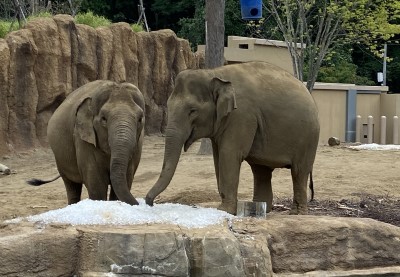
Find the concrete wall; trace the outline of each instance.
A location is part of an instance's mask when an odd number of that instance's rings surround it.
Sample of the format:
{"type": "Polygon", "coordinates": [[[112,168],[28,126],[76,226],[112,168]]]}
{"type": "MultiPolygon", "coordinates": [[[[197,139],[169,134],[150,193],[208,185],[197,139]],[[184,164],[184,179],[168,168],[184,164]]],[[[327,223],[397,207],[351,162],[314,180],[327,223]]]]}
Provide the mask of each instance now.
{"type": "MultiPolygon", "coordinates": [[[[388,144],[392,144],[393,142],[393,127],[394,129],[393,121],[393,117],[396,116],[400,117],[400,94],[389,94],[383,93],[385,94],[381,94],[380,108],[382,112],[381,113],[387,117],[387,119],[386,126],[387,124],[386,143],[388,144]]],[[[398,127],[398,130],[400,130],[400,119],[397,123],[398,127]]],[[[396,135],[400,136],[400,132],[396,135]]]]}
{"type": "Polygon", "coordinates": [[[346,95],[345,91],[341,90],[336,90],[316,89],[311,93],[317,105],[319,111],[320,129],[320,143],[327,144],[329,137],[333,136],[338,138],[342,141],[346,140],[345,139],[345,133],[346,111],[346,95]]]}
{"type": "Polygon", "coordinates": [[[386,138],[386,144],[393,143],[393,115],[400,116],[400,95],[392,94],[387,94],[388,87],[384,86],[359,86],[348,84],[316,83],[312,95],[313,96],[319,111],[319,116],[321,128],[320,135],[320,143],[325,145],[330,137],[338,137],[340,141],[355,142],[356,132],[356,116],[360,115],[361,119],[360,142],[367,143],[367,128],[368,116],[373,116],[373,123],[374,127],[373,138],[373,143],[380,143],[380,117],[383,115],[387,117],[386,138]]]}
{"type": "Polygon", "coordinates": [[[225,58],[229,63],[236,62],[261,61],[265,61],[273,64],[279,66],[292,74],[293,74],[293,69],[291,59],[289,54],[285,43],[280,41],[261,39],[247,38],[232,36],[228,37],[228,45],[225,49],[225,58]]]}
{"type": "Polygon", "coordinates": [[[368,143],[367,130],[368,116],[373,116],[373,136],[372,141],[376,143],[380,143],[380,134],[381,130],[380,122],[381,110],[380,106],[381,94],[357,94],[357,109],[356,107],[357,115],[361,115],[361,129],[360,142],[364,143],[368,143]]]}
{"type": "MultiPolygon", "coordinates": [[[[271,63],[280,67],[293,74],[293,69],[291,59],[285,42],[273,40],[249,38],[248,37],[228,36],[227,47],[224,48],[224,56],[227,63],[239,63],[253,61],[263,61],[271,63]]],[[[205,45],[198,45],[197,51],[205,51],[205,45]]]]}

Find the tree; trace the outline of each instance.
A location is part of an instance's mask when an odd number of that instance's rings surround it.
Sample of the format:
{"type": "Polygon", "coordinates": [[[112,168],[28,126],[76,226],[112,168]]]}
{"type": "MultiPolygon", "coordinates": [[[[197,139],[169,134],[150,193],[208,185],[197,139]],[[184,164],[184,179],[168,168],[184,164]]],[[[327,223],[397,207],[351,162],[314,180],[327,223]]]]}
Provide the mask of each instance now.
{"type": "Polygon", "coordinates": [[[395,34],[400,33],[400,26],[391,22],[400,16],[400,1],[396,0],[379,1],[361,0],[286,0],[268,0],[264,6],[266,10],[276,21],[278,30],[282,33],[288,47],[292,60],[294,73],[297,78],[303,81],[304,71],[307,67],[307,88],[311,92],[317,78],[318,72],[325,57],[336,45],[341,45],[345,43],[361,43],[367,45],[375,54],[379,52],[377,41],[388,40],[395,34]]]}
{"type": "MultiPolygon", "coordinates": [[[[196,1],[195,12],[191,17],[184,17],[180,19],[178,23],[179,27],[177,31],[178,36],[182,38],[188,39],[194,49],[198,45],[205,44],[205,0],[199,0],[201,1],[196,1]]],[[[224,24],[225,26],[225,35],[224,39],[226,43],[226,36],[233,35],[238,36],[242,36],[246,34],[247,26],[247,22],[241,19],[240,4],[239,0],[225,0],[224,24]]]]}
{"type": "MultiPolygon", "coordinates": [[[[205,60],[205,64],[206,68],[215,68],[224,65],[224,34],[225,36],[224,18],[225,0],[206,0],[206,20],[205,24],[206,32],[206,41],[205,60]]],[[[198,154],[208,154],[212,153],[211,144],[210,139],[202,139],[201,145],[198,154]]]]}

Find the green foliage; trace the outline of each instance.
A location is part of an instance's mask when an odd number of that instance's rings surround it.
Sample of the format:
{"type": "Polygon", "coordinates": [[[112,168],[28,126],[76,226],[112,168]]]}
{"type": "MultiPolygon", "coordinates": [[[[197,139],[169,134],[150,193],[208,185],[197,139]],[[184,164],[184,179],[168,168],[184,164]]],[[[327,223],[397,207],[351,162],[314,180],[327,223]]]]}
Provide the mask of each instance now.
{"type": "Polygon", "coordinates": [[[84,13],[87,12],[91,11],[96,14],[105,16],[109,13],[111,8],[109,4],[109,1],[103,0],[83,0],[80,9],[80,11],[84,13]]]}
{"type": "Polygon", "coordinates": [[[134,23],[135,24],[132,24],[130,25],[133,31],[135,32],[139,32],[144,31],[143,25],[134,23]]]}
{"type": "Polygon", "coordinates": [[[311,91],[318,74],[320,67],[330,51],[338,44],[348,44],[357,43],[367,45],[375,54],[379,54],[378,43],[387,40],[400,33],[400,26],[396,22],[400,16],[400,1],[396,0],[377,1],[363,0],[345,0],[341,1],[331,0],[311,0],[307,1],[289,0],[282,1],[272,0],[264,2],[268,14],[272,15],[285,41],[288,42],[296,77],[303,81],[307,75],[307,87],[311,91]],[[302,72],[305,68],[309,72],[302,72]],[[300,44],[300,48],[295,47],[300,44]]]}
{"type": "Polygon", "coordinates": [[[318,76],[317,81],[321,82],[334,83],[347,83],[361,85],[375,85],[375,83],[366,77],[362,77],[357,75],[357,66],[351,62],[342,61],[337,64],[329,66],[322,66],[319,71],[319,75],[318,76]]]}
{"type": "Polygon", "coordinates": [[[176,14],[184,12],[188,10],[193,9],[198,1],[194,0],[180,0],[176,1],[168,0],[155,0],[151,7],[154,12],[161,14],[170,16],[171,15],[176,15],[176,14]]]}
{"type": "Polygon", "coordinates": [[[27,21],[28,21],[38,18],[48,18],[52,17],[52,14],[49,12],[41,12],[34,14],[27,17],[27,21]]]}
{"type": "Polygon", "coordinates": [[[90,26],[94,28],[111,25],[111,21],[107,19],[103,16],[99,16],[94,14],[93,12],[89,11],[90,12],[82,13],[78,13],[75,18],[75,22],[79,24],[84,24],[90,26]]]}
{"type": "Polygon", "coordinates": [[[18,23],[16,22],[15,21],[13,25],[12,22],[12,21],[1,20],[0,23],[0,38],[5,38],[6,35],[11,31],[19,30],[18,29],[18,23]]]}
{"type": "MultiPolygon", "coordinates": [[[[353,60],[357,66],[357,71],[358,75],[365,76],[372,80],[376,81],[377,77],[377,72],[383,72],[383,60],[381,57],[377,57],[371,54],[365,46],[358,46],[354,48],[353,56],[353,60]]],[[[388,55],[393,57],[391,61],[387,63],[387,84],[391,92],[400,93],[400,45],[396,44],[388,44],[388,55]]]]}
{"type": "Polygon", "coordinates": [[[180,27],[180,29],[177,34],[178,36],[189,40],[193,48],[200,44],[205,44],[205,10],[204,1],[199,1],[196,6],[195,13],[193,18],[184,18],[180,19],[178,23],[180,27]]]}
{"type": "Polygon", "coordinates": [[[386,41],[394,37],[395,35],[400,33],[400,26],[397,21],[400,16],[400,1],[396,0],[377,1],[361,0],[356,1],[345,1],[345,5],[332,4],[331,6],[335,8],[333,12],[337,12],[340,16],[342,33],[346,35],[342,38],[344,40],[366,45],[375,55],[379,56],[383,53],[380,46],[382,41],[386,41]]]}
{"type": "MultiPolygon", "coordinates": [[[[189,18],[181,18],[178,23],[179,27],[177,34],[178,36],[189,40],[192,46],[195,47],[200,44],[205,44],[205,0],[196,1],[196,6],[194,16],[189,18]]],[[[246,22],[241,19],[240,2],[236,0],[225,0],[225,36],[235,35],[236,36],[242,36],[246,34],[247,27],[246,22]]]]}

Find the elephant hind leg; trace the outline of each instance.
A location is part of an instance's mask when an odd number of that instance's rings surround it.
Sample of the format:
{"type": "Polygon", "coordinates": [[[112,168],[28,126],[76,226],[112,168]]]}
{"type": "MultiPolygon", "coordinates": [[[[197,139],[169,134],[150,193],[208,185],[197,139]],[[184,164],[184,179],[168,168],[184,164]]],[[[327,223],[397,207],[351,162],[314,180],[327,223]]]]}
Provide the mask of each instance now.
{"type": "Polygon", "coordinates": [[[253,173],[254,179],[253,202],[267,202],[267,212],[270,212],[272,209],[272,203],[273,197],[272,186],[271,182],[273,169],[262,165],[250,164],[253,173]]]}
{"type": "Polygon", "coordinates": [[[77,183],[73,182],[65,177],[62,176],[66,189],[67,193],[68,205],[74,204],[80,201],[81,200],[82,184],[83,183],[77,183]]]}
{"type": "Polygon", "coordinates": [[[293,191],[294,193],[293,198],[293,202],[290,214],[307,214],[308,210],[307,209],[307,184],[308,176],[310,172],[310,170],[301,169],[301,170],[295,166],[294,165],[291,169],[292,178],[293,184],[293,191]]]}

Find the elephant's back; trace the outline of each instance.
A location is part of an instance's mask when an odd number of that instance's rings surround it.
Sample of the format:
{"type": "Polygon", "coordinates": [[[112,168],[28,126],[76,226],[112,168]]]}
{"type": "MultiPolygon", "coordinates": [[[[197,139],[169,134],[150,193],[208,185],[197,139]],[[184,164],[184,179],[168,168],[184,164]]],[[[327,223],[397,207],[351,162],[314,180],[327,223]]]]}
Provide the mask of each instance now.
{"type": "Polygon", "coordinates": [[[291,111],[290,113],[309,114],[317,113],[317,109],[313,98],[307,89],[305,85],[291,74],[277,66],[264,62],[249,62],[247,63],[230,65],[219,68],[221,77],[230,81],[235,89],[236,96],[239,102],[251,99],[254,104],[262,109],[273,110],[279,107],[281,109],[291,111]]]}
{"type": "Polygon", "coordinates": [[[268,141],[268,145],[261,145],[255,148],[271,155],[277,155],[276,151],[280,149],[291,149],[293,145],[297,145],[296,149],[292,148],[295,153],[300,148],[305,148],[309,146],[316,146],[319,138],[319,128],[318,111],[314,100],[304,84],[288,72],[276,66],[262,62],[251,62],[249,63],[239,64],[225,67],[232,69],[225,71],[225,78],[232,82],[235,89],[238,113],[253,113],[257,121],[258,129],[256,135],[256,141],[262,142],[268,141]],[[270,149],[269,145],[275,146],[270,149]]]}

